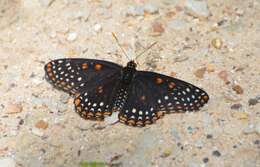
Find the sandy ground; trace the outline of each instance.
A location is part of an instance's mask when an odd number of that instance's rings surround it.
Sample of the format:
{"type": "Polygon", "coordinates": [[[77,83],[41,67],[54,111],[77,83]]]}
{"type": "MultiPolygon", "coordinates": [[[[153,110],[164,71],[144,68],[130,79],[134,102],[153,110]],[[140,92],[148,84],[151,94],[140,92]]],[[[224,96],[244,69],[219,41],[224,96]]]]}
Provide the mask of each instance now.
{"type": "Polygon", "coordinates": [[[105,163],[107,166],[166,167],[180,166],[193,167],[215,166],[254,167],[260,166],[260,57],[260,0],[210,0],[206,1],[188,0],[156,0],[152,1],[144,0],[129,1],[125,0],[8,0],[0,0],[0,160],[0,167],[70,167],[85,166],[91,162],[105,163]],[[125,65],[128,60],[122,53],[112,37],[110,32],[115,32],[129,55],[133,56],[154,41],[158,41],[157,45],[139,59],[138,69],[156,71],[182,79],[205,89],[210,94],[210,100],[207,106],[195,113],[175,114],[167,115],[155,124],[141,128],[135,128],[120,124],[110,125],[118,116],[114,116],[104,122],[96,122],[83,120],[74,112],[73,99],[63,92],[53,89],[51,85],[44,80],[44,64],[53,59],[69,57],[95,58],[113,61],[125,65]]]}

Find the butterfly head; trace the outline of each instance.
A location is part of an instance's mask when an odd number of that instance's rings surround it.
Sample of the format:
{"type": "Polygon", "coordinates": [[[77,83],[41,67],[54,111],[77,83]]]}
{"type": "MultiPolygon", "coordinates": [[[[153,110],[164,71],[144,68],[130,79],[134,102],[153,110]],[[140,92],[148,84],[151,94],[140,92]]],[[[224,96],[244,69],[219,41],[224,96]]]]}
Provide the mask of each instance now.
{"type": "Polygon", "coordinates": [[[127,67],[132,69],[136,69],[137,65],[132,59],[131,62],[130,60],[127,64],[127,67]]]}

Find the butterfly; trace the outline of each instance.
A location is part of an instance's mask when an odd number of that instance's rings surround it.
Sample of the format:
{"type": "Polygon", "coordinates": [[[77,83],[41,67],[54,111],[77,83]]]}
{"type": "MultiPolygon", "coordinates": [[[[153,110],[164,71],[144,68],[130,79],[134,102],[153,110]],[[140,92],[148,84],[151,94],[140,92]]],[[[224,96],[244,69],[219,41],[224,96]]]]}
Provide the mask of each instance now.
{"type": "Polygon", "coordinates": [[[155,122],[167,113],[191,111],[197,111],[208,102],[209,96],[204,90],[184,81],[165,75],[149,71],[139,71],[136,69],[137,65],[134,61],[129,61],[125,67],[108,61],[93,59],[69,58],[67,59],[61,59],[53,60],[46,64],[44,68],[46,73],[46,78],[53,86],[70,94],[75,96],[74,103],[76,112],[84,119],[97,120],[104,120],[105,116],[109,116],[114,112],[118,112],[118,118],[121,123],[132,126],[137,126],[141,127],[155,122]]]}

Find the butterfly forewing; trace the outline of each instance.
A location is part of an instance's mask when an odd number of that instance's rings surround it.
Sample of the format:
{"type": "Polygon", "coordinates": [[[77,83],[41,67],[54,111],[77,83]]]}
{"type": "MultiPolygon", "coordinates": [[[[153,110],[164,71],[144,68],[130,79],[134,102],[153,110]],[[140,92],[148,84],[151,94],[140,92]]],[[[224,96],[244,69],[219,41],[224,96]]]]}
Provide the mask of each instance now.
{"type": "Polygon", "coordinates": [[[110,79],[111,76],[113,76],[120,71],[122,67],[114,63],[100,60],[88,59],[79,59],[75,58],[73,59],[60,59],[54,60],[50,62],[45,65],[46,79],[57,88],[67,92],[73,95],[84,92],[86,89],[90,89],[96,85],[104,80],[110,79]]]}
{"type": "Polygon", "coordinates": [[[119,116],[120,121],[129,125],[138,126],[143,126],[146,124],[150,124],[163,116],[165,112],[167,113],[172,112],[176,112],[193,111],[197,110],[205,104],[209,99],[207,93],[201,89],[189,83],[167,76],[158,73],[142,71],[137,71],[131,86],[131,92],[129,92],[130,97],[127,102],[119,116]]]}

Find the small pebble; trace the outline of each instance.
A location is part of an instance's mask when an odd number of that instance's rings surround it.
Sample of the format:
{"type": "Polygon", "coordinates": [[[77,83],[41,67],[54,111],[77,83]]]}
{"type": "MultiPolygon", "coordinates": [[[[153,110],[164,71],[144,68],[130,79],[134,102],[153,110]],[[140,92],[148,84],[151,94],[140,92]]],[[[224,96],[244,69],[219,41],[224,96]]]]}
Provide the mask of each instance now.
{"type": "Polygon", "coordinates": [[[212,46],[217,49],[220,49],[222,47],[223,43],[221,39],[219,38],[214,38],[211,42],[212,46]]]}
{"type": "Polygon", "coordinates": [[[16,114],[22,112],[23,108],[21,104],[10,104],[6,106],[6,110],[5,108],[7,114],[16,114]]]}
{"type": "Polygon", "coordinates": [[[242,108],[242,104],[238,103],[237,104],[233,104],[231,107],[232,110],[238,110],[242,108]]]}
{"type": "Polygon", "coordinates": [[[231,102],[236,102],[236,103],[240,101],[241,100],[240,96],[239,96],[233,91],[230,90],[223,92],[223,95],[226,101],[231,102]]]}
{"type": "Polygon", "coordinates": [[[51,6],[51,4],[56,0],[38,0],[41,6],[43,7],[47,7],[51,6]]]}
{"type": "Polygon", "coordinates": [[[127,9],[126,14],[126,16],[143,16],[145,14],[144,7],[139,7],[131,6],[127,9]]]}
{"type": "Polygon", "coordinates": [[[218,74],[219,78],[223,80],[226,84],[230,83],[230,81],[228,79],[228,75],[227,71],[223,70],[224,71],[220,71],[218,74]]]}
{"type": "Polygon", "coordinates": [[[144,7],[144,9],[145,13],[152,14],[157,14],[159,10],[157,7],[151,4],[146,4],[144,7]]]}
{"type": "Polygon", "coordinates": [[[218,22],[217,23],[218,26],[222,26],[227,20],[222,20],[218,22]]]}
{"type": "Polygon", "coordinates": [[[187,25],[187,22],[183,20],[177,19],[173,19],[173,20],[169,22],[167,26],[168,26],[168,28],[176,30],[180,30],[184,29],[187,25]]]}
{"type": "Polygon", "coordinates": [[[102,130],[106,128],[106,127],[107,126],[103,125],[96,123],[95,123],[91,126],[95,129],[98,130],[102,130]]]}
{"type": "Polygon", "coordinates": [[[207,134],[206,138],[208,139],[212,139],[213,137],[213,135],[211,134],[207,134]]]}
{"type": "Polygon", "coordinates": [[[179,140],[180,139],[180,135],[177,129],[173,127],[171,130],[171,135],[175,138],[173,139],[179,140]]]}
{"type": "Polygon", "coordinates": [[[166,17],[171,18],[173,18],[176,14],[176,12],[174,11],[170,11],[166,13],[166,17]]]}
{"type": "Polygon", "coordinates": [[[255,125],[255,129],[257,134],[260,135],[260,122],[255,125]]]}
{"type": "Polygon", "coordinates": [[[248,103],[249,105],[250,106],[255,105],[259,102],[258,101],[257,99],[249,99],[248,103]]]}
{"type": "Polygon", "coordinates": [[[118,114],[115,112],[113,112],[111,116],[107,117],[105,117],[105,122],[108,124],[113,124],[117,122],[118,120],[118,114]]]}
{"type": "Polygon", "coordinates": [[[221,155],[221,154],[218,150],[214,150],[212,153],[213,156],[220,157],[221,155]]]}
{"type": "Polygon", "coordinates": [[[43,129],[47,129],[48,127],[48,123],[43,120],[39,120],[41,121],[38,121],[35,125],[36,128],[43,129]]]}
{"type": "Polygon", "coordinates": [[[44,135],[43,131],[37,128],[34,128],[34,126],[31,130],[32,134],[36,135],[37,136],[42,137],[44,135]]]}
{"type": "Polygon", "coordinates": [[[194,74],[197,78],[202,79],[203,78],[206,71],[206,69],[204,66],[203,68],[197,69],[194,73],[194,74]]]}
{"type": "Polygon", "coordinates": [[[257,97],[249,99],[248,103],[249,105],[250,106],[255,105],[260,102],[260,96],[258,95],[257,97]]]}
{"type": "Polygon", "coordinates": [[[189,57],[187,56],[181,55],[183,56],[178,56],[174,58],[174,62],[181,62],[185,61],[189,59],[189,57]]]}
{"type": "Polygon", "coordinates": [[[16,165],[16,163],[13,158],[7,157],[3,157],[1,158],[0,159],[0,163],[1,167],[15,167],[16,165]]]}
{"type": "Polygon", "coordinates": [[[187,130],[191,135],[193,132],[193,128],[190,126],[189,127],[188,125],[187,130]]]}
{"type": "Polygon", "coordinates": [[[200,167],[200,165],[194,162],[189,162],[188,167],[200,167]]]}
{"type": "Polygon", "coordinates": [[[250,134],[255,133],[255,128],[253,124],[249,124],[243,131],[244,134],[250,134]]]}
{"type": "Polygon", "coordinates": [[[168,148],[169,149],[165,149],[162,154],[161,157],[164,158],[165,158],[171,155],[172,154],[172,150],[168,148]]]}
{"type": "Polygon", "coordinates": [[[206,163],[210,160],[208,159],[210,158],[206,157],[204,159],[203,157],[203,162],[206,163]]]}
{"type": "Polygon", "coordinates": [[[214,72],[215,70],[214,64],[207,64],[206,67],[207,72],[214,72]]]}
{"type": "Polygon", "coordinates": [[[255,139],[254,144],[259,145],[260,144],[260,140],[256,140],[255,139]]]}
{"type": "Polygon", "coordinates": [[[65,104],[67,104],[70,99],[71,99],[69,95],[65,94],[61,94],[60,99],[61,102],[65,104]]]}
{"type": "Polygon", "coordinates": [[[55,31],[51,31],[49,34],[50,38],[56,38],[57,37],[57,33],[55,31]]]}
{"type": "Polygon", "coordinates": [[[240,120],[248,120],[248,116],[249,118],[248,113],[244,112],[236,112],[231,115],[240,120]]]}
{"type": "Polygon", "coordinates": [[[172,72],[171,71],[170,76],[175,77],[176,77],[177,73],[176,72],[172,72]]]}
{"type": "Polygon", "coordinates": [[[198,148],[202,148],[204,145],[202,141],[203,140],[198,140],[194,142],[194,146],[198,148]]]}
{"type": "Polygon", "coordinates": [[[76,40],[77,38],[77,33],[73,32],[70,32],[67,37],[67,40],[71,42],[76,40]]]}
{"type": "Polygon", "coordinates": [[[97,32],[98,32],[102,31],[102,27],[100,23],[99,25],[98,23],[94,25],[94,31],[97,32]]]}
{"type": "Polygon", "coordinates": [[[243,90],[241,86],[239,85],[233,85],[232,88],[237,94],[243,94],[244,91],[243,90]]]}
{"type": "Polygon", "coordinates": [[[208,17],[209,16],[209,12],[208,8],[207,1],[203,0],[186,0],[185,7],[185,9],[186,13],[190,14],[195,17],[201,18],[203,19],[208,17]]]}
{"type": "Polygon", "coordinates": [[[152,27],[153,32],[156,33],[160,34],[164,32],[164,28],[162,24],[159,22],[153,22],[152,27]]]}

